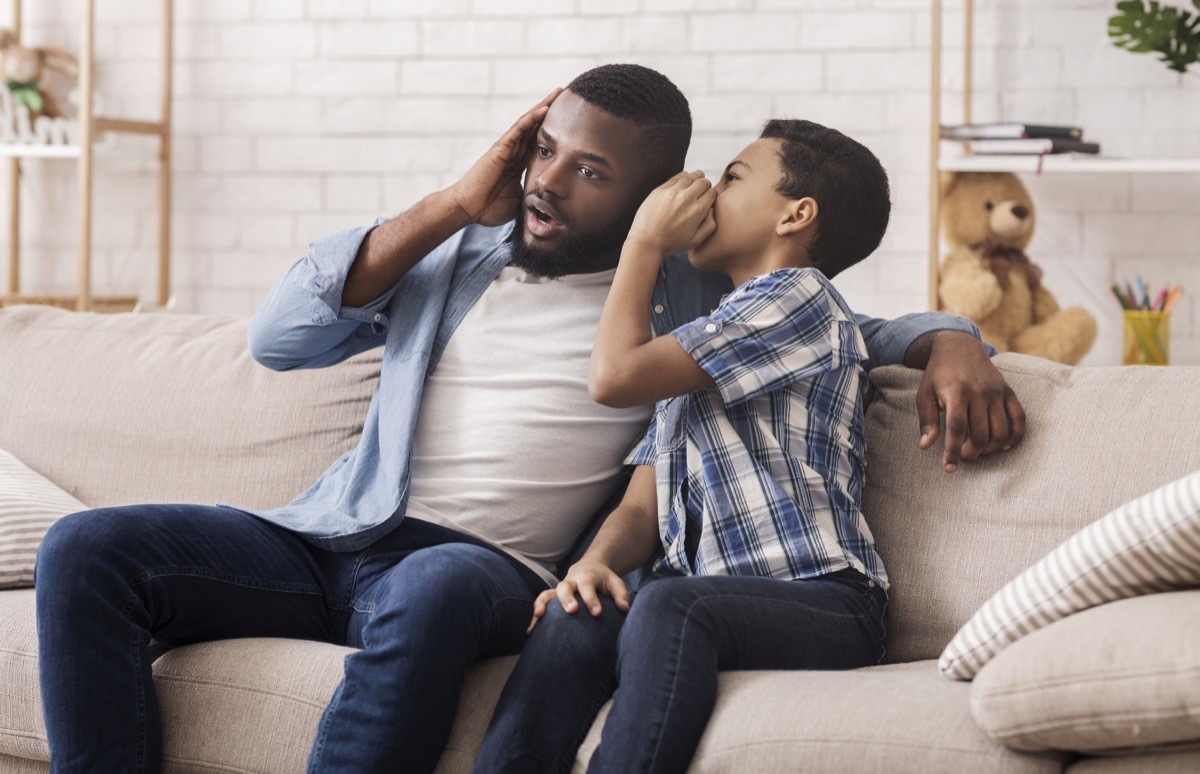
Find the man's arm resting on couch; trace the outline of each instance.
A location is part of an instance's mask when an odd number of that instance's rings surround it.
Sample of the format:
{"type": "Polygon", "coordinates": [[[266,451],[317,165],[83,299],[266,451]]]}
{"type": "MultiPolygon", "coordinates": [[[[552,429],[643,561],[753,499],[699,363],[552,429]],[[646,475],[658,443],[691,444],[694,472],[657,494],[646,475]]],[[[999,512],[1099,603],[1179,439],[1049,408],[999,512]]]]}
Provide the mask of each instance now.
{"type": "Polygon", "coordinates": [[[870,366],[898,363],[925,371],[916,397],[920,431],[920,448],[927,449],[936,441],[940,431],[939,412],[946,411],[946,432],[942,465],[947,472],[954,472],[961,459],[971,460],[998,451],[1006,451],[1020,442],[1025,430],[1025,414],[1014,392],[989,359],[996,352],[981,340],[978,330],[969,320],[939,312],[928,312],[908,315],[889,321],[856,316],[871,354],[870,366]]]}

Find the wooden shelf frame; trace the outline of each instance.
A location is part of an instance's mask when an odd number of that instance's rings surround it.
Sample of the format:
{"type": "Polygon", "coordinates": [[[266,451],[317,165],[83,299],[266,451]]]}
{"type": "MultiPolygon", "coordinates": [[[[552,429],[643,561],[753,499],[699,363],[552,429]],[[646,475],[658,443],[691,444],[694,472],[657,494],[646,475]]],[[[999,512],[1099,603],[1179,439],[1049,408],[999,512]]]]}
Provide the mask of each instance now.
{"type": "MultiPolygon", "coordinates": [[[[22,298],[20,290],[20,184],[23,158],[72,158],[76,160],[78,182],[77,255],[77,288],[74,307],[80,311],[89,311],[95,306],[92,291],[92,236],[95,140],[104,132],[136,133],[157,137],[159,170],[157,304],[165,307],[170,295],[171,148],[174,0],[163,0],[163,90],[159,120],[154,122],[125,120],[94,115],[93,101],[95,68],[94,48],[95,0],[80,0],[80,28],[78,89],[80,97],[78,113],[79,141],[77,146],[0,146],[0,156],[9,156],[9,184],[8,295],[4,302],[11,303],[22,298]]],[[[23,0],[13,0],[12,29],[17,36],[21,36],[23,0]]],[[[40,297],[29,296],[32,302],[40,297]]]]}
{"type": "MultiPolygon", "coordinates": [[[[944,142],[940,137],[942,85],[942,0],[932,0],[930,141],[929,172],[930,215],[929,230],[929,308],[935,310],[940,307],[938,288],[940,281],[940,173],[944,171],[1010,172],[1021,174],[1074,173],[1138,174],[1151,173],[1200,173],[1200,159],[1127,159],[1079,154],[1031,155],[970,155],[964,148],[964,155],[944,158],[941,152],[944,142]]],[[[962,124],[972,123],[972,89],[974,7],[973,0],[963,0],[964,22],[963,89],[962,124]]]]}

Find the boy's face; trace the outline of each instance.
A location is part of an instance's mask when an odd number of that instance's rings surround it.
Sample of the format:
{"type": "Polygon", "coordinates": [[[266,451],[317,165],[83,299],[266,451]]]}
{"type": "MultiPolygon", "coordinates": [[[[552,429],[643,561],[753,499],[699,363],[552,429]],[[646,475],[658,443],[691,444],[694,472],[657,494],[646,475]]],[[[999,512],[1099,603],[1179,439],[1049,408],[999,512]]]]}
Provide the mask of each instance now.
{"type": "Polygon", "coordinates": [[[774,139],[758,139],[742,150],[726,168],[716,188],[718,195],[713,209],[717,229],[714,234],[689,253],[690,262],[698,269],[727,273],[756,260],[766,249],[775,235],[775,228],[789,200],[776,190],[781,178],[779,162],[779,141],[774,139]]]}
{"type": "Polygon", "coordinates": [[[641,128],[628,119],[616,117],[592,105],[568,90],[557,97],[542,123],[525,173],[524,198],[516,226],[512,263],[549,277],[613,268],[638,206],[656,180],[651,179],[646,156],[649,151],[641,128]]]}

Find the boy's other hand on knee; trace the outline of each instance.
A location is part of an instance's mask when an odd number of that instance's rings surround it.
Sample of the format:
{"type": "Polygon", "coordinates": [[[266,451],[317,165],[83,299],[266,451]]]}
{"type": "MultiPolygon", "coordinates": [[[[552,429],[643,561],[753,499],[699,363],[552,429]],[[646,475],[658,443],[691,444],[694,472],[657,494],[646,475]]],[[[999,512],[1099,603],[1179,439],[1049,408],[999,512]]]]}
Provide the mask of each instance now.
{"type": "Polygon", "coordinates": [[[606,565],[584,559],[572,566],[565,577],[555,588],[544,591],[535,599],[533,617],[527,631],[531,633],[539,619],[543,617],[550,602],[556,599],[567,614],[575,614],[581,601],[593,617],[598,617],[602,611],[599,595],[603,594],[611,597],[619,610],[625,612],[629,610],[630,596],[627,588],[621,577],[606,565]]]}

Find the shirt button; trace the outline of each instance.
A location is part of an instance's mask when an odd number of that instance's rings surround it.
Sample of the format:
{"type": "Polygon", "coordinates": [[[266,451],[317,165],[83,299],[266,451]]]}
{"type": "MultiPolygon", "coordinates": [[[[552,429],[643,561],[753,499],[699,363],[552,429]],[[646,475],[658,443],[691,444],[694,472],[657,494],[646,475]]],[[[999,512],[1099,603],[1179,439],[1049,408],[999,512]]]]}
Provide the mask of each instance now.
{"type": "Polygon", "coordinates": [[[705,326],[705,331],[709,333],[714,333],[717,331],[717,327],[714,323],[710,323],[705,326]]]}
{"type": "Polygon", "coordinates": [[[378,313],[376,314],[375,314],[373,318],[374,322],[380,322],[382,319],[382,315],[378,313]]]}
{"type": "Polygon", "coordinates": [[[664,306],[660,304],[653,307],[653,311],[657,314],[661,314],[665,311],[664,306]]]}

